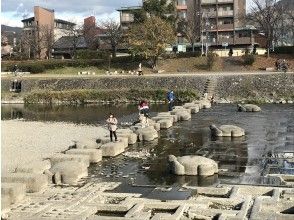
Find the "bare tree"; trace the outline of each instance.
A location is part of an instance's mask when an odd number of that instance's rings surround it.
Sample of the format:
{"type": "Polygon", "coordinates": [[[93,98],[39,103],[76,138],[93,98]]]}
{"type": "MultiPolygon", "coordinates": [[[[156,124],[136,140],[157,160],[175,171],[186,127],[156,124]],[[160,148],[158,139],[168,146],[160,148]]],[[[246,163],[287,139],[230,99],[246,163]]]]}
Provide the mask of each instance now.
{"type": "Polygon", "coordinates": [[[194,52],[194,44],[200,40],[200,35],[201,23],[197,21],[199,20],[194,18],[193,19],[183,20],[185,19],[180,20],[178,24],[178,32],[180,33],[188,40],[192,47],[192,51],[194,52]]]}
{"type": "Polygon", "coordinates": [[[83,26],[75,25],[73,25],[69,27],[68,28],[63,30],[64,36],[66,39],[65,43],[66,43],[65,47],[68,47],[69,52],[75,60],[76,57],[78,44],[79,44],[79,40],[80,38],[83,34],[83,26]]]}
{"type": "Polygon", "coordinates": [[[83,35],[87,44],[88,49],[97,49],[99,46],[99,38],[97,36],[98,28],[95,23],[92,23],[88,24],[84,24],[83,27],[83,35]]]}
{"type": "Polygon", "coordinates": [[[45,50],[47,58],[50,59],[52,54],[52,50],[55,42],[55,38],[54,29],[50,27],[46,26],[42,26],[41,28],[40,26],[40,32],[43,36],[43,49],[45,50]]]}
{"type": "Polygon", "coordinates": [[[267,44],[267,55],[269,58],[269,53],[272,46],[273,41],[276,35],[276,31],[279,23],[281,21],[284,14],[283,7],[279,4],[277,4],[278,0],[253,0],[253,5],[250,12],[247,17],[247,20],[252,22],[253,24],[258,26],[260,29],[265,35],[266,40],[267,44]]]}
{"type": "Polygon", "coordinates": [[[121,29],[120,24],[112,19],[108,19],[108,20],[101,22],[101,28],[104,29],[104,32],[106,36],[105,42],[111,46],[112,56],[112,57],[116,57],[117,48],[118,46],[122,41],[123,34],[121,29]]]}

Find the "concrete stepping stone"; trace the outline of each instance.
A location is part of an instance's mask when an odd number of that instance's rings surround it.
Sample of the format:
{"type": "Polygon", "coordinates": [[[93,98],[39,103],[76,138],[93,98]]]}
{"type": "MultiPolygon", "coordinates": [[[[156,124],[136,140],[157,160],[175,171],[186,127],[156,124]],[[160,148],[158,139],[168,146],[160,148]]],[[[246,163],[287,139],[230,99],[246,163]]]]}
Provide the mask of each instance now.
{"type": "Polygon", "coordinates": [[[186,121],[191,119],[191,114],[187,113],[189,112],[183,111],[178,111],[174,114],[176,114],[180,122],[181,121],[186,121]]]}
{"type": "Polygon", "coordinates": [[[100,149],[102,150],[102,157],[113,157],[118,155],[124,152],[125,148],[124,143],[122,142],[108,142],[110,143],[106,143],[102,145],[100,149]]]}
{"type": "Polygon", "coordinates": [[[121,137],[128,138],[128,144],[131,145],[135,144],[137,141],[137,135],[130,129],[118,129],[117,132],[118,137],[121,137]]]}
{"type": "Polygon", "coordinates": [[[139,139],[139,140],[144,141],[152,141],[157,138],[158,138],[158,133],[154,128],[153,126],[147,126],[149,127],[139,128],[135,131],[134,132],[138,135],[139,139]]]}
{"type": "Polygon", "coordinates": [[[45,170],[49,170],[51,166],[51,164],[49,160],[44,160],[42,161],[33,161],[27,164],[21,165],[21,166],[16,168],[16,172],[19,173],[30,173],[43,174],[45,170]]]}
{"type": "Polygon", "coordinates": [[[75,145],[76,148],[79,149],[97,149],[102,145],[95,142],[97,141],[95,140],[91,141],[77,141],[75,145]]]}
{"type": "Polygon", "coordinates": [[[21,183],[26,185],[26,192],[38,192],[40,191],[48,185],[48,180],[47,176],[43,174],[25,173],[8,173],[1,176],[2,183],[21,183]]]}
{"type": "Polygon", "coordinates": [[[8,204],[8,205],[16,203],[24,199],[25,198],[26,190],[26,184],[22,183],[7,183],[3,182],[1,185],[1,194],[2,200],[5,196],[7,198],[3,199],[7,201],[4,202],[8,204]]]}
{"type": "Polygon", "coordinates": [[[87,167],[84,162],[70,161],[64,161],[56,163],[51,167],[50,172],[54,173],[52,174],[56,174],[60,175],[60,177],[61,183],[66,184],[74,185],[82,178],[88,176],[88,171],[87,167]]]}
{"type": "Polygon", "coordinates": [[[169,167],[171,172],[177,175],[192,175],[209,176],[213,175],[218,172],[218,166],[216,162],[214,160],[200,156],[189,155],[180,157],[176,157],[173,155],[169,155],[168,159],[169,167]]]}
{"type": "Polygon", "coordinates": [[[252,104],[238,104],[237,106],[237,110],[241,112],[257,112],[261,111],[261,108],[259,106],[252,104]]]}
{"type": "Polygon", "coordinates": [[[245,135],[245,130],[237,126],[233,125],[223,125],[219,127],[218,127],[215,125],[210,125],[211,134],[214,136],[219,137],[240,137],[245,135]]]}
{"type": "MultiPolygon", "coordinates": [[[[125,135],[120,136],[119,137],[117,133],[118,138],[118,142],[122,143],[122,144],[124,148],[124,149],[128,147],[128,137],[123,136],[125,135]]],[[[99,142],[103,145],[107,143],[111,143],[110,138],[110,136],[106,136],[104,137],[103,137],[99,139],[98,138],[98,142],[99,142]]]]}
{"type": "Polygon", "coordinates": [[[171,119],[162,119],[157,122],[160,124],[160,128],[163,129],[167,129],[171,127],[172,127],[173,123],[173,120],[171,119]]]}
{"type": "Polygon", "coordinates": [[[66,154],[83,155],[88,155],[89,157],[90,164],[91,163],[96,163],[101,161],[102,159],[102,153],[101,149],[71,149],[65,152],[66,154]]]}
{"type": "Polygon", "coordinates": [[[51,157],[50,158],[51,166],[53,166],[57,163],[63,162],[66,161],[73,161],[85,163],[85,164],[88,168],[90,164],[89,155],[80,155],[66,154],[58,153],[60,154],[56,154],[51,157]]]}

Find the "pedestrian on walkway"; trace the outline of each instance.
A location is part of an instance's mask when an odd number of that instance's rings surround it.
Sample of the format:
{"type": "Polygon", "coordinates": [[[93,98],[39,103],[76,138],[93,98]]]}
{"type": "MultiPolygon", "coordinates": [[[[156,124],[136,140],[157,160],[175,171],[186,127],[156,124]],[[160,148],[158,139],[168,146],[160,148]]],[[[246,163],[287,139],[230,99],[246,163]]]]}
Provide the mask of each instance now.
{"type": "Polygon", "coordinates": [[[175,97],[173,90],[170,90],[167,94],[168,106],[168,110],[171,111],[172,111],[174,105],[175,97]]]}
{"type": "Polygon", "coordinates": [[[143,75],[142,67],[142,63],[139,63],[138,73],[139,77],[141,75],[143,75]]]}
{"type": "Polygon", "coordinates": [[[117,128],[117,125],[118,121],[111,112],[109,115],[109,117],[106,121],[108,125],[108,128],[110,132],[110,140],[112,143],[113,139],[113,137],[114,135],[115,141],[118,141],[116,132],[117,128]]]}

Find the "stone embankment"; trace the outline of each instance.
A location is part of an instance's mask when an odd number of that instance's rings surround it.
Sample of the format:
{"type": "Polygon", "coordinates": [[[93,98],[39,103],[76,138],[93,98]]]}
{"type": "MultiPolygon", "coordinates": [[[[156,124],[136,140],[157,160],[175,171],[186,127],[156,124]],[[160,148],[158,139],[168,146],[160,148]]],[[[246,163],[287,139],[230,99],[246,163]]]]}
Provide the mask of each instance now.
{"type": "MultiPolygon", "coordinates": [[[[289,73],[285,74],[279,73],[232,74],[216,73],[214,74],[185,74],[141,76],[114,76],[80,77],[23,77],[19,79],[22,81],[22,93],[27,94],[47,91],[75,91],[74,95],[70,97],[73,98],[77,95],[84,96],[84,93],[78,94],[76,90],[91,90],[103,92],[103,95],[95,97],[96,101],[109,101],[109,96],[112,101],[126,101],[134,98],[134,96],[129,97],[129,94],[122,91],[136,91],[136,94],[143,90],[142,94],[144,97],[144,91],[155,91],[172,89],[186,91],[192,91],[200,95],[206,89],[208,94],[212,93],[217,94],[215,98],[222,102],[230,102],[250,99],[268,103],[279,102],[293,102],[294,92],[294,73],[289,73]]],[[[11,85],[11,80],[14,78],[6,77],[1,79],[2,86],[1,91],[5,93],[9,92],[11,85]]],[[[156,97],[164,100],[165,96],[160,97],[156,97]]],[[[90,95],[86,98],[91,99],[90,95]]],[[[64,98],[70,98],[65,96],[64,98]]]]}

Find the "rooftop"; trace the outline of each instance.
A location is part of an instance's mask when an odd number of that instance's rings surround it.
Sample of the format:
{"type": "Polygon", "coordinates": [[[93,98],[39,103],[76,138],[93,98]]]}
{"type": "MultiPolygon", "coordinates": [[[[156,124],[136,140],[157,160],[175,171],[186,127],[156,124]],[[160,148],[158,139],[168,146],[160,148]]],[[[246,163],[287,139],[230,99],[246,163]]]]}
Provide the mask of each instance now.
{"type": "Polygon", "coordinates": [[[134,10],[138,10],[142,9],[142,6],[131,6],[127,7],[122,7],[119,9],[116,10],[118,11],[127,11],[134,10]]]}

